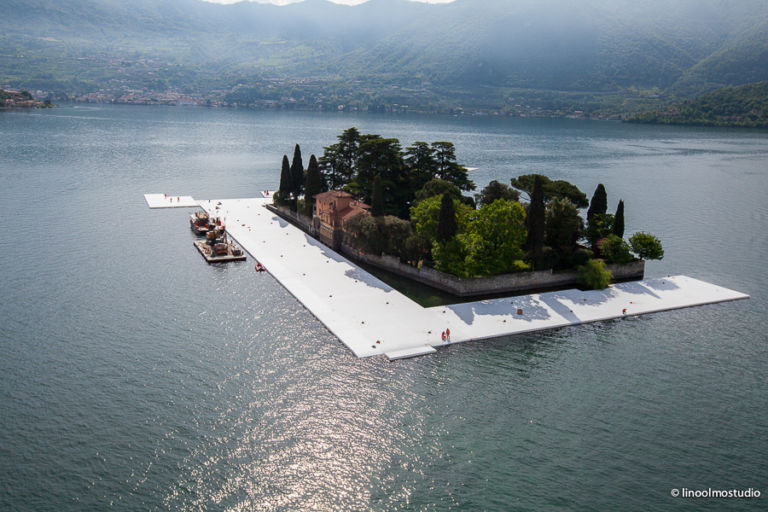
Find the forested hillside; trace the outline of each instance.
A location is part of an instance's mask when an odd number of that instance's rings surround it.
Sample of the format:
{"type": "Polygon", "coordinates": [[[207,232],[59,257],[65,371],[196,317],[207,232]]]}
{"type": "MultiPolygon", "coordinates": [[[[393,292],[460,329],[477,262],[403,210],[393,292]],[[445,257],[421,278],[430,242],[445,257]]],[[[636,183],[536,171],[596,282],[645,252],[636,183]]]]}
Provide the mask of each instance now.
{"type": "Polygon", "coordinates": [[[325,108],[390,108],[395,104],[426,110],[461,108],[495,110],[506,113],[636,111],[729,85],[768,80],[768,1],[681,0],[634,2],[629,0],[568,2],[561,0],[459,0],[446,4],[428,4],[395,0],[372,0],[354,7],[313,0],[281,7],[255,3],[221,5],[192,0],[5,0],[0,25],[0,85],[76,96],[98,92],[101,99],[129,94],[176,92],[232,103],[325,108]]]}
{"type": "Polygon", "coordinates": [[[768,128],[768,81],[740,86],[728,87],[702,95],[693,100],[683,102],[660,111],[648,112],[628,118],[627,121],[632,122],[660,124],[674,124],[708,126],[728,126],[768,128]]]}

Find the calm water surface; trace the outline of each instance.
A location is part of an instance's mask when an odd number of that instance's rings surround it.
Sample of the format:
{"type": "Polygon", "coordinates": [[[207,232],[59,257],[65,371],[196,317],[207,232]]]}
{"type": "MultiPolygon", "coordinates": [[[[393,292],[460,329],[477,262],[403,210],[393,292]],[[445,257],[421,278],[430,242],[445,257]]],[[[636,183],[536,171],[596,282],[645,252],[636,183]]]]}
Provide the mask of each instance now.
{"type": "Polygon", "coordinates": [[[768,277],[768,132],[639,126],[569,120],[366,116],[151,107],[63,107],[47,111],[0,113],[0,201],[4,214],[0,247],[4,262],[0,339],[0,510],[629,510],[765,510],[768,493],[768,277]],[[351,125],[404,142],[451,140],[479,186],[533,171],[574,182],[590,195],[599,181],[606,185],[612,209],[621,197],[626,203],[627,233],[647,229],[663,239],[667,257],[646,267],[648,277],[682,273],[752,294],[748,300],[452,347],[429,357],[390,363],[380,358],[358,360],[269,275],[256,274],[249,263],[208,267],[193,248],[185,210],[149,211],[141,194],[161,191],[204,198],[249,197],[278,184],[280,158],[300,142],[306,160],[351,125]],[[686,500],[669,496],[672,488],[709,488],[761,489],[761,500],[686,500]]]}

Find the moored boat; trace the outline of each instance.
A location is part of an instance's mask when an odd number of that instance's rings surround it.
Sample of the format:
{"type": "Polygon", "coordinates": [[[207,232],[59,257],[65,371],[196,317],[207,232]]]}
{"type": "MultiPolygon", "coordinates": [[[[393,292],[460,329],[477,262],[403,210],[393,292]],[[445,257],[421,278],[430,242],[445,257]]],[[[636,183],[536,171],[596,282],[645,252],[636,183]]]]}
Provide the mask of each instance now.
{"type": "Polygon", "coordinates": [[[210,218],[208,213],[204,211],[200,211],[193,213],[190,217],[190,228],[196,235],[201,236],[207,235],[210,230],[210,218]]]}

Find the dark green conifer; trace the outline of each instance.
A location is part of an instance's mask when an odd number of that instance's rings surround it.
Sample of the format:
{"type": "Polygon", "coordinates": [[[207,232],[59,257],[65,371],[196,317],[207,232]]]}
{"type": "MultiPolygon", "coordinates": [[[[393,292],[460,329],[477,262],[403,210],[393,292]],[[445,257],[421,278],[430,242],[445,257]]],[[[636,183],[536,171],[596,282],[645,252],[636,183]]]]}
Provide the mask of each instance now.
{"type": "Polygon", "coordinates": [[[597,187],[592,197],[587,214],[587,220],[589,221],[596,215],[604,215],[607,211],[607,194],[604,186],[601,182],[597,187]]]}
{"type": "Polygon", "coordinates": [[[299,144],[296,144],[290,170],[292,182],[292,191],[295,199],[303,192],[305,177],[301,152],[299,144]]]}
{"type": "Polygon", "coordinates": [[[280,183],[278,191],[278,202],[285,204],[290,197],[292,190],[292,181],[289,162],[287,155],[284,155],[282,162],[282,168],[280,178],[280,183]]]}
{"type": "Polygon", "coordinates": [[[617,207],[616,213],[614,218],[613,229],[613,234],[620,238],[623,238],[624,231],[625,227],[624,216],[624,205],[623,200],[620,200],[617,207]]]}
{"type": "Polygon", "coordinates": [[[544,199],[543,182],[537,174],[534,181],[533,189],[531,193],[531,202],[528,208],[526,223],[527,232],[526,247],[533,259],[537,258],[544,246],[546,218],[546,209],[544,199]]]}
{"type": "Polygon", "coordinates": [[[438,242],[446,242],[454,238],[458,230],[458,224],[453,199],[450,195],[446,193],[442,197],[436,237],[438,242]]]}
{"type": "Polygon", "coordinates": [[[384,215],[385,204],[384,203],[384,190],[382,180],[380,176],[376,176],[373,181],[371,207],[371,213],[374,217],[378,217],[384,215]]]}
{"type": "Polygon", "coordinates": [[[304,214],[312,218],[315,201],[315,197],[314,196],[320,193],[322,189],[322,178],[317,159],[313,153],[310,158],[306,174],[305,187],[305,193],[304,214]]]}

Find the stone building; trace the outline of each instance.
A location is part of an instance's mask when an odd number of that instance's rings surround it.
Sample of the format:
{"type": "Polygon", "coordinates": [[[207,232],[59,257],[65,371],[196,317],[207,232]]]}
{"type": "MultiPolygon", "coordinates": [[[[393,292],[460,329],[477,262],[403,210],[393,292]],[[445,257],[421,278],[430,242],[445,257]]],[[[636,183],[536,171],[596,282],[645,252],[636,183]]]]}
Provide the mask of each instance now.
{"type": "Polygon", "coordinates": [[[344,191],[334,190],[316,195],[313,216],[313,223],[317,230],[320,240],[337,250],[343,239],[345,221],[361,213],[370,214],[370,206],[355,199],[353,195],[344,191]]]}

